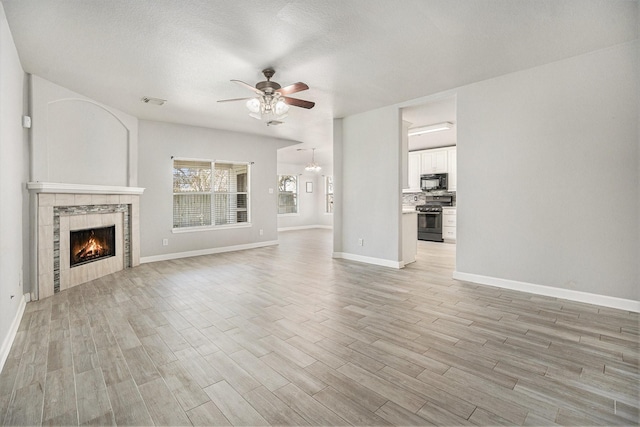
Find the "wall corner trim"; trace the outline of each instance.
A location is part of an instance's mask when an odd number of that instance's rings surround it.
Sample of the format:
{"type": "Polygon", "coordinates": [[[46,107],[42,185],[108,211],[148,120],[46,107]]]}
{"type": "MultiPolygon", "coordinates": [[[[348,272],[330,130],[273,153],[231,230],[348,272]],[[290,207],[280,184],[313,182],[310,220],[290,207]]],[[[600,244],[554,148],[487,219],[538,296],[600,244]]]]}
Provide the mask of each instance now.
{"type": "Polygon", "coordinates": [[[0,348],[0,372],[1,372],[8,357],[13,343],[17,333],[19,326],[23,316],[26,305],[27,300],[31,298],[29,294],[23,294],[21,299],[19,303],[18,309],[7,334],[0,348]]]}
{"type": "Polygon", "coordinates": [[[497,287],[551,297],[612,308],[640,313],[640,301],[608,296],[567,289],[553,287],[493,277],[455,271],[452,276],[456,280],[471,282],[477,284],[497,287]]]}
{"type": "Polygon", "coordinates": [[[404,263],[401,261],[394,261],[383,259],[341,252],[333,252],[332,257],[335,259],[342,259],[376,265],[398,269],[404,268],[404,263]]]}

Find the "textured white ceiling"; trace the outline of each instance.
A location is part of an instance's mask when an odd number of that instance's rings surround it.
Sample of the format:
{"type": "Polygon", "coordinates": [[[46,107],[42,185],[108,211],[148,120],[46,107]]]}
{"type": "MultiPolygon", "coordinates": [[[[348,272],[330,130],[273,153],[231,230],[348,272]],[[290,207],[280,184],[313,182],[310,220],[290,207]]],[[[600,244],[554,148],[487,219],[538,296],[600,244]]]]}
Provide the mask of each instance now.
{"type": "Polygon", "coordinates": [[[25,70],[143,119],[166,121],[289,138],[304,143],[281,150],[279,161],[303,163],[307,159],[296,148],[319,147],[315,154],[320,162],[331,161],[332,119],[420,97],[455,87],[632,40],[638,37],[638,1],[619,0],[208,0],[3,0],[4,9],[25,70]],[[271,128],[247,116],[243,103],[216,103],[220,99],[249,96],[250,92],[228,81],[235,78],[253,84],[263,79],[260,71],[269,65],[276,69],[274,80],[284,85],[303,80],[311,89],[294,96],[317,102],[314,110],[292,109],[284,125],[271,128]],[[142,95],[167,99],[167,105],[160,107],[140,103],[142,95]]]}

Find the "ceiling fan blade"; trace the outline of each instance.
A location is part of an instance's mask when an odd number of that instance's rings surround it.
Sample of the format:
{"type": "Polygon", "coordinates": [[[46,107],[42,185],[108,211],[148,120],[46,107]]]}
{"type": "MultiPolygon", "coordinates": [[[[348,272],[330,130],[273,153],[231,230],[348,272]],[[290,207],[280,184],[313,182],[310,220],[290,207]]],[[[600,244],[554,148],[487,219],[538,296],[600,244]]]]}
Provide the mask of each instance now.
{"type": "Polygon", "coordinates": [[[310,89],[309,88],[308,85],[302,82],[299,82],[295,83],[279,89],[274,92],[276,92],[280,93],[282,95],[287,95],[310,89]]]}
{"type": "Polygon", "coordinates": [[[236,99],[231,99],[219,100],[216,102],[227,102],[238,101],[242,101],[252,99],[254,98],[234,98],[236,99]]]}
{"type": "Polygon", "coordinates": [[[264,95],[264,92],[260,90],[255,87],[248,84],[242,81],[238,80],[231,80],[231,81],[236,83],[260,95],[264,95]]]}
{"type": "Polygon", "coordinates": [[[287,104],[302,108],[309,109],[313,108],[316,104],[314,102],[283,96],[282,98],[287,104]]]}

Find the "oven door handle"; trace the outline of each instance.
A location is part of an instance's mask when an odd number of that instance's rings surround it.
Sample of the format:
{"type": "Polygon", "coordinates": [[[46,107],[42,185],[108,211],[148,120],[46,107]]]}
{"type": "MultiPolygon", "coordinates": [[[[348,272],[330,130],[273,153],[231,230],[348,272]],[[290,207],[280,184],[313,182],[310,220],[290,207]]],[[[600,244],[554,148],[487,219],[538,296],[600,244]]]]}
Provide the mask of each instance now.
{"type": "Polygon", "coordinates": [[[442,213],[440,212],[418,212],[418,214],[429,215],[438,215],[442,213]]]}

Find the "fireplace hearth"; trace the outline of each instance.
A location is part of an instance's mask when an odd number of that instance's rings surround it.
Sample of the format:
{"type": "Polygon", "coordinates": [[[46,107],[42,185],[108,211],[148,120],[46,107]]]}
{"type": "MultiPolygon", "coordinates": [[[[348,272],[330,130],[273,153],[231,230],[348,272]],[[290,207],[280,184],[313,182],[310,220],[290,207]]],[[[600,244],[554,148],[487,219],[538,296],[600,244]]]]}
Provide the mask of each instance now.
{"type": "Polygon", "coordinates": [[[116,255],[115,225],[104,227],[70,231],[70,255],[69,259],[71,268],[100,260],[106,258],[112,257],[116,255]]]}

